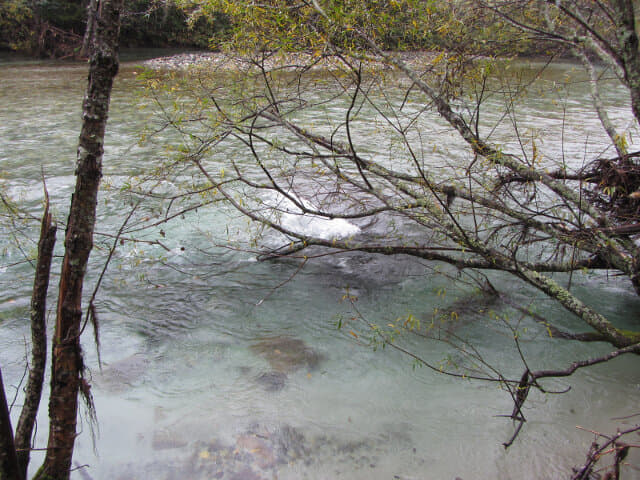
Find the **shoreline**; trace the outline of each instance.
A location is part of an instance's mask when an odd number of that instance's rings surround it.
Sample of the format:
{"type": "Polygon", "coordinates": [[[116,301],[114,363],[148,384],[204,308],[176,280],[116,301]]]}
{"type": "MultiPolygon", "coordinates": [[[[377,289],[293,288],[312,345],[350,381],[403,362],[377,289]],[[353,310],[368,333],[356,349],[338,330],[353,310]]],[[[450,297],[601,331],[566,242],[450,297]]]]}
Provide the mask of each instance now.
{"type": "MultiPolygon", "coordinates": [[[[161,71],[185,71],[196,68],[209,68],[220,71],[246,71],[258,67],[258,57],[249,58],[240,54],[206,51],[180,53],[148,59],[142,62],[141,65],[152,70],[161,71]]],[[[263,62],[266,70],[303,68],[315,71],[339,69],[344,66],[336,57],[323,57],[306,53],[282,53],[278,52],[269,55],[265,54],[263,62]]],[[[417,71],[433,62],[442,53],[435,51],[403,51],[393,53],[398,56],[411,68],[417,71]]],[[[372,58],[362,61],[365,66],[375,71],[396,68],[383,61],[372,58]]],[[[523,55],[510,59],[525,62],[547,62],[549,57],[542,55],[523,55]]],[[[554,62],[566,62],[575,63],[575,59],[561,57],[554,59],[554,62]]],[[[476,60],[489,57],[477,57],[476,60]]]]}
{"type": "MultiPolygon", "coordinates": [[[[212,67],[217,70],[242,70],[257,66],[256,62],[237,54],[231,54],[220,52],[191,52],[153,58],[141,63],[145,67],[154,70],[182,71],[199,67],[212,67]]],[[[340,61],[330,57],[320,57],[305,53],[277,53],[264,57],[264,66],[268,69],[309,66],[311,70],[319,70],[335,68],[340,65],[340,61]]],[[[438,53],[430,51],[415,51],[411,52],[398,52],[404,62],[413,67],[427,63],[437,57],[438,53]]],[[[384,62],[370,59],[367,64],[381,68],[390,67],[384,62]]]]}

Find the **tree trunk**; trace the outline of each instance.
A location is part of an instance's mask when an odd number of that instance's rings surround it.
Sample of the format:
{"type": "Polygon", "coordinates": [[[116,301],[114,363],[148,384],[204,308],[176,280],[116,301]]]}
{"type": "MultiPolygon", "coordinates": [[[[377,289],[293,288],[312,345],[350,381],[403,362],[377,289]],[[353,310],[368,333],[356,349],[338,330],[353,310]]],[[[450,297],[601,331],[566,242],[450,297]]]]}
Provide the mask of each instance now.
{"type": "Polygon", "coordinates": [[[0,371],[0,480],[22,480],[19,469],[14,442],[13,435],[8,406],[4,389],[1,370],[0,371]]]}
{"type": "Polygon", "coordinates": [[[72,199],[65,237],[65,251],[59,288],[56,324],[52,353],[52,372],[49,408],[50,426],[46,458],[35,479],[64,480],[69,478],[76,431],[78,395],[83,367],[82,355],[79,338],[82,315],[82,287],[89,256],[93,243],[93,233],[95,222],[97,197],[102,171],[103,144],[113,80],[118,70],[118,58],[117,53],[120,19],[123,0],[102,0],[98,9],[96,29],[91,55],[87,92],[83,104],[83,122],[78,147],[76,171],[76,187],[72,199]]]}
{"type": "Polygon", "coordinates": [[[46,300],[50,277],[50,268],[52,260],[57,228],[52,222],[52,217],[49,211],[49,206],[47,202],[42,222],[38,250],[38,256],[31,305],[32,360],[26,391],[24,403],[16,430],[15,441],[21,476],[26,479],[30,455],[31,441],[37,413],[39,408],[44,381],[45,371],[47,342],[46,333],[46,300]]]}
{"type": "Polygon", "coordinates": [[[618,38],[620,55],[624,68],[625,80],[628,86],[630,93],[632,108],[636,121],[640,122],[640,66],[639,43],[638,35],[636,29],[634,5],[632,0],[615,0],[615,4],[617,9],[616,28],[616,34],[618,38]]]}
{"type": "Polygon", "coordinates": [[[89,56],[90,52],[90,48],[92,43],[96,25],[98,2],[98,0],[89,0],[87,7],[87,16],[86,27],[82,45],[80,52],[80,57],[84,58],[89,56]]]}

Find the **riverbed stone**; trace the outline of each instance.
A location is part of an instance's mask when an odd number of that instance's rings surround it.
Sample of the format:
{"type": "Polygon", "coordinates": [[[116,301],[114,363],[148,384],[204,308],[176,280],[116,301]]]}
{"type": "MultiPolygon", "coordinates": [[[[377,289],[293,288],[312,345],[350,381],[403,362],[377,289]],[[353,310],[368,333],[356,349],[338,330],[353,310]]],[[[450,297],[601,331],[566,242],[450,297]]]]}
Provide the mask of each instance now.
{"type": "Polygon", "coordinates": [[[261,386],[268,392],[276,392],[282,390],[286,386],[287,380],[287,374],[283,372],[275,371],[268,371],[270,372],[265,372],[258,375],[255,380],[261,386]]]}
{"type": "Polygon", "coordinates": [[[178,436],[173,432],[166,430],[160,430],[153,433],[152,442],[152,449],[156,451],[163,450],[176,449],[184,447],[189,443],[182,438],[178,436]]]}
{"type": "Polygon", "coordinates": [[[393,426],[377,435],[355,436],[349,438],[331,436],[321,433],[312,434],[287,424],[260,423],[259,421],[241,430],[231,442],[215,438],[205,441],[199,440],[192,442],[184,449],[185,455],[167,455],[152,464],[129,466],[127,475],[113,477],[118,479],[133,478],[130,472],[143,470],[148,478],[163,480],[176,480],[186,478],[197,480],[272,480],[278,478],[295,464],[322,467],[335,467],[334,472],[355,469],[376,469],[380,464],[382,451],[392,444],[394,449],[411,450],[413,442],[406,444],[408,439],[393,426]]]}
{"type": "Polygon", "coordinates": [[[318,352],[309,346],[302,340],[294,337],[286,336],[276,336],[263,338],[251,345],[250,350],[267,361],[274,372],[287,373],[291,373],[301,369],[305,369],[312,370],[316,369],[324,357],[318,352]]]}
{"type": "Polygon", "coordinates": [[[136,353],[127,357],[108,363],[98,372],[94,372],[92,376],[95,383],[106,390],[115,393],[121,393],[141,382],[148,370],[151,362],[147,356],[141,353],[136,353]]]}
{"type": "Polygon", "coordinates": [[[245,468],[238,472],[233,473],[229,478],[229,480],[263,480],[263,477],[260,476],[255,472],[248,468],[245,468]]]}
{"type": "Polygon", "coordinates": [[[251,433],[247,433],[239,436],[236,443],[236,449],[239,454],[251,462],[256,464],[262,469],[266,469],[274,467],[278,462],[274,446],[268,437],[262,437],[251,433]]]}

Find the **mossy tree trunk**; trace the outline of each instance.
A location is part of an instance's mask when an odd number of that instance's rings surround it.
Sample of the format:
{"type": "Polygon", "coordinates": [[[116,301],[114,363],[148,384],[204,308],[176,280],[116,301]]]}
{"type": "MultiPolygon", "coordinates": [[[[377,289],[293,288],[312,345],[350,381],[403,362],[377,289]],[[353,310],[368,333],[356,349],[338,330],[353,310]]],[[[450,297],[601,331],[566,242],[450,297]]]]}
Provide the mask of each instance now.
{"type": "Polygon", "coordinates": [[[49,409],[50,425],[46,458],[35,479],[65,480],[69,478],[76,432],[78,397],[82,379],[83,363],[79,337],[82,317],[82,294],[84,278],[90,253],[92,249],[98,191],[102,172],[103,143],[113,80],[118,70],[118,57],[117,53],[121,10],[123,6],[123,0],[102,0],[98,6],[96,28],[93,41],[87,90],[83,106],[83,120],[77,155],[76,176],[76,186],[72,199],[65,237],[65,251],[59,288],[56,324],[52,352],[52,373],[49,409]]]}
{"type": "Polygon", "coordinates": [[[50,270],[56,238],[57,226],[52,222],[48,199],[41,224],[40,237],[38,247],[38,257],[31,304],[32,361],[30,367],[23,408],[16,428],[15,443],[20,471],[22,478],[26,478],[30,454],[31,442],[37,414],[39,408],[45,375],[47,341],[46,328],[46,300],[50,278],[50,270]]]}
{"type": "Polygon", "coordinates": [[[0,371],[0,479],[5,480],[22,480],[23,477],[20,474],[14,441],[8,406],[4,389],[1,370],[0,371]]]}

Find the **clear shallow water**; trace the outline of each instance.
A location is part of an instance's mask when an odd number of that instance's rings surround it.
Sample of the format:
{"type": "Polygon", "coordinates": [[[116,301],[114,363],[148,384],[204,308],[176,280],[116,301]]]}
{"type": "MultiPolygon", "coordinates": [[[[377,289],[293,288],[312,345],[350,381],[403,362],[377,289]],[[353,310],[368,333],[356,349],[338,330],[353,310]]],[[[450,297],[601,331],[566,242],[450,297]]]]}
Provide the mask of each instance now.
{"type": "MultiPolygon", "coordinates": [[[[575,426],[610,431],[619,423],[611,419],[636,413],[640,376],[636,358],[625,358],[553,383],[559,389],[573,387],[566,395],[532,395],[526,412],[529,420],[517,442],[506,453],[500,444],[512,434],[510,421],[494,416],[511,413],[510,397],[495,385],[448,379],[423,368],[414,369],[409,359],[392,350],[375,351],[349,334],[354,309],[342,299],[346,290],[358,297],[357,308],[378,324],[412,313],[428,322],[435,309],[470,303],[454,331],[471,339],[490,362],[518,377],[522,370],[512,343],[499,328],[476,313],[481,303],[464,301],[471,293],[450,284],[446,278],[411,260],[354,254],[317,260],[299,271],[295,261],[256,262],[252,255],[212,246],[225,227],[247,236],[245,225],[224,208],[208,208],[187,214],[145,238],[162,240],[171,252],[143,244],[125,244],[118,252],[98,297],[103,367],[100,372],[89,332],[84,341],[99,421],[95,452],[85,419],[74,459],[94,478],[218,478],[251,478],[248,467],[260,478],[323,479],[560,478],[581,461],[593,438],[575,426]],[[288,373],[284,388],[274,391],[260,382],[261,375],[274,367],[254,349],[260,341],[279,337],[300,339],[319,356],[319,362],[288,373]],[[339,318],[348,323],[340,331],[335,327],[339,318]]],[[[35,215],[39,214],[42,198],[40,173],[43,168],[58,220],[63,224],[71,190],[81,102],[86,74],[85,65],[3,64],[0,68],[0,169],[5,188],[35,215]]],[[[116,187],[164,155],[164,144],[177,141],[164,131],[150,144],[136,144],[150,112],[138,109],[135,63],[124,64],[114,92],[105,158],[105,187],[100,200],[98,232],[115,233],[128,210],[116,187]]],[[[22,378],[32,270],[27,265],[9,266],[22,257],[4,232],[5,254],[0,272],[0,363],[11,396],[22,378]]],[[[564,148],[578,160],[601,146],[595,121],[584,105],[586,90],[572,89],[567,120],[548,116],[541,96],[520,112],[550,137],[564,129],[584,129],[564,148]]],[[[624,284],[600,275],[579,278],[584,296],[617,319],[636,329],[640,303],[624,284]]],[[[523,346],[535,367],[558,366],[605,351],[602,346],[549,342],[544,332],[533,327],[523,346]]],[[[492,281],[509,289],[516,300],[533,303],[537,310],[560,319],[568,329],[577,325],[562,310],[508,279],[496,275],[492,281]]],[[[443,345],[413,339],[406,340],[407,346],[437,364],[450,353],[443,345]]],[[[99,235],[90,273],[92,282],[112,240],[99,235]]],[[[606,97],[624,123],[625,99],[613,88],[606,97]]],[[[33,249],[34,225],[26,224],[18,238],[25,252],[33,249]]],[[[38,428],[39,447],[46,437],[46,409],[43,405],[38,428]]],[[[549,73],[550,80],[562,81],[570,67],[562,64],[549,73]]],[[[153,205],[143,205],[133,222],[155,213],[153,205]]],[[[516,316],[507,306],[491,305],[498,312],[516,316]]]]}

